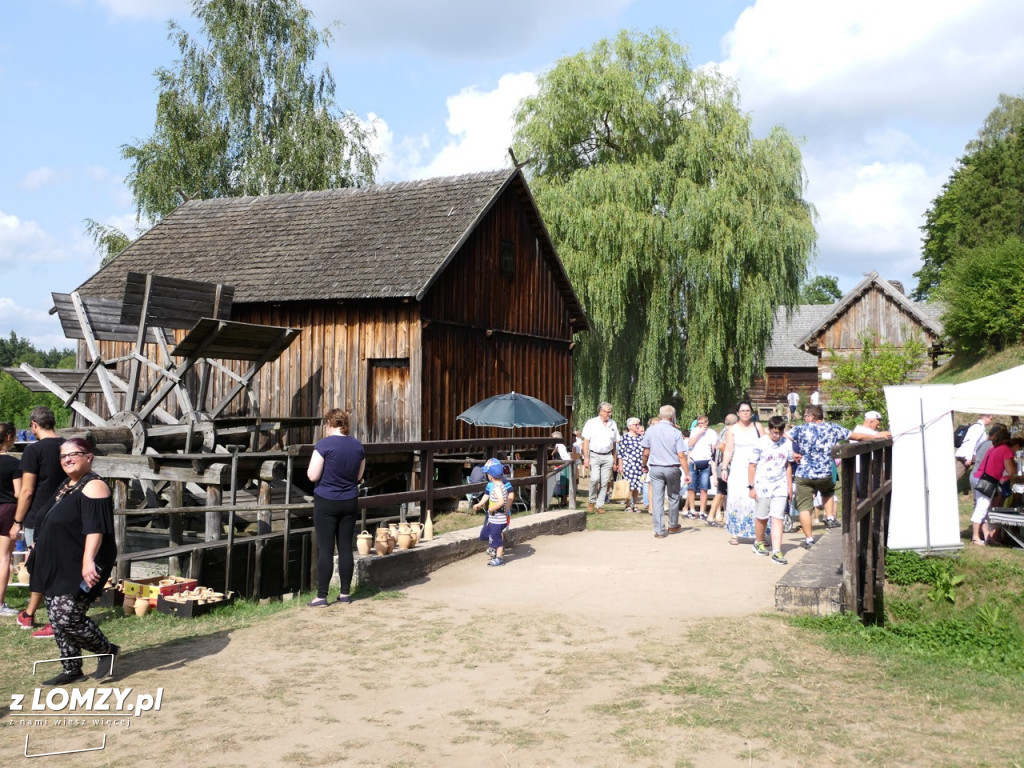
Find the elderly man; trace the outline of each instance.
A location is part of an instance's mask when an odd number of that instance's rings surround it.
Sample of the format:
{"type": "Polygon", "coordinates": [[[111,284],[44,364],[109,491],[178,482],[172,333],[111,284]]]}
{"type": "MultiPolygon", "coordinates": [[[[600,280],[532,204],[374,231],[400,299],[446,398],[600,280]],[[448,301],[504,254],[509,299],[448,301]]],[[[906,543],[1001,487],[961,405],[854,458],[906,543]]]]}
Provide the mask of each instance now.
{"type": "Polygon", "coordinates": [[[805,423],[793,428],[791,435],[794,445],[794,456],[799,461],[796,472],[796,504],[800,517],[801,528],[805,537],[804,548],[810,549],[815,542],[812,533],[812,513],[815,493],[820,491],[826,515],[825,524],[827,528],[839,527],[835,515],[835,482],[832,474],[835,464],[830,451],[841,440],[871,440],[876,436],[857,428],[853,432],[840,425],[823,421],[823,411],[819,405],[810,405],[804,409],[805,423]]]}
{"type": "Polygon", "coordinates": [[[956,474],[958,481],[968,472],[974,462],[976,449],[981,441],[986,437],[994,416],[990,414],[984,414],[979,417],[978,421],[969,428],[955,454],[957,464],[956,469],[956,474]]]}
{"type": "MultiPolygon", "coordinates": [[[[891,433],[887,431],[878,431],[881,424],[881,414],[877,411],[872,410],[865,413],[864,421],[857,429],[857,433],[869,434],[875,439],[882,438],[891,439],[891,433]]],[[[868,492],[868,481],[867,472],[862,476],[861,471],[860,456],[856,456],[856,471],[857,489],[858,497],[863,498],[867,496],[868,492]]],[[[859,442],[851,438],[850,443],[859,442]]]]}
{"type": "Polygon", "coordinates": [[[651,483],[650,504],[656,538],[664,538],[670,533],[679,533],[682,529],[679,523],[679,497],[681,474],[685,474],[687,485],[691,481],[686,458],[686,441],[678,427],[674,424],[675,410],[672,405],[663,405],[659,411],[659,421],[648,428],[641,443],[643,450],[643,470],[649,474],[651,483]],[[664,525],[665,492],[668,496],[669,524],[667,531],[664,525]]]}
{"type": "Polygon", "coordinates": [[[599,405],[599,415],[588,420],[584,426],[581,435],[583,442],[583,466],[589,470],[589,484],[588,513],[594,512],[603,513],[608,487],[611,481],[612,473],[620,469],[617,456],[617,446],[620,436],[616,423],[611,417],[613,410],[611,403],[604,402],[599,405]]]}

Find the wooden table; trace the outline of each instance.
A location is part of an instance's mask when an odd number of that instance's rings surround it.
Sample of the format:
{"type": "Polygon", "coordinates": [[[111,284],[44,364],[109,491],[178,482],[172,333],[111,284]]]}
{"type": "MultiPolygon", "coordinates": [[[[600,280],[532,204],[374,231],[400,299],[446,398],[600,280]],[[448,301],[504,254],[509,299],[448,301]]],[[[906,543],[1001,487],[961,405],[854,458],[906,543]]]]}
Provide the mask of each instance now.
{"type": "Polygon", "coordinates": [[[989,509],[988,522],[993,525],[997,525],[1012,539],[1021,547],[1024,548],[1024,512],[1024,507],[1009,507],[1005,508],[989,509]]]}

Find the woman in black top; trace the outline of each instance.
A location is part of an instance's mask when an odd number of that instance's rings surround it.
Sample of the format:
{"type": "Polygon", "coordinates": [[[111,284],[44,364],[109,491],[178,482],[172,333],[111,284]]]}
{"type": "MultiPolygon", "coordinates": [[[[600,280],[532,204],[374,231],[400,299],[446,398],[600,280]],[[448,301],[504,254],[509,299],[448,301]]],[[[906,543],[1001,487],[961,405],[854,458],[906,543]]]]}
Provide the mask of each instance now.
{"type": "Polygon", "coordinates": [[[71,438],[60,446],[61,466],[69,477],[58,489],[54,502],[36,532],[35,550],[31,570],[31,589],[43,594],[64,671],[44,684],[61,685],[83,678],[81,654],[83,649],[99,654],[110,654],[100,660],[96,678],[108,677],[112,672],[114,660],[121,649],[109,641],[85,612],[101,591],[114,566],[117,554],[114,538],[113,508],[110,489],[102,479],[92,471],[93,451],[83,438],[71,438]]]}
{"type": "Polygon", "coordinates": [[[15,542],[11,535],[12,526],[14,522],[17,504],[17,495],[20,488],[20,472],[18,460],[7,454],[15,442],[16,431],[14,425],[8,422],[0,422],[0,617],[16,616],[18,612],[6,605],[5,600],[10,570],[11,555],[15,542]]]}

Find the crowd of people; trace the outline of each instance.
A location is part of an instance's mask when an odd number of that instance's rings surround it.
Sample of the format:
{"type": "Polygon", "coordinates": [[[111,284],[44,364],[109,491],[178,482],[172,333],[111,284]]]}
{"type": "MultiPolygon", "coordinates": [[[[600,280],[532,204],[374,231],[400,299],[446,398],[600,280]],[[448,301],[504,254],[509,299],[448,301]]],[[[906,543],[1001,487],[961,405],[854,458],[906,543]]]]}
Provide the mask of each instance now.
{"type": "MultiPolygon", "coordinates": [[[[626,432],[620,432],[610,402],[600,403],[597,415],[584,423],[576,449],[588,480],[587,513],[603,514],[616,474],[628,483],[627,512],[648,512],[652,517],[655,538],[663,538],[682,530],[680,518],[704,521],[707,526],[724,526],[730,545],[739,545],[741,540],[750,540],[754,552],[786,565],[781,545],[785,516],[797,512],[805,549],[814,546],[813,524],[816,510],[824,516],[818,521],[827,528],[839,527],[835,502],[838,472],[830,450],[841,441],[864,441],[892,436],[880,428],[881,416],[877,411],[867,411],[862,424],[852,430],[825,420],[817,389],[802,412],[803,422],[795,424],[800,395],[791,392],[780,411],[767,420],[767,428],[759,421],[750,402],[739,402],[735,412],[727,415],[720,430],[712,429],[708,415],[700,414],[687,424],[678,424],[674,406],[664,405],[645,427],[637,416],[626,419],[626,432]]],[[[867,479],[857,476],[858,492],[865,496],[867,479]]]]}
{"type": "Polygon", "coordinates": [[[981,546],[995,543],[1001,538],[1001,531],[988,523],[989,511],[997,508],[1012,496],[1012,484],[1024,481],[1017,470],[1015,454],[1024,449],[1024,437],[1018,431],[1015,435],[1007,425],[996,423],[992,414],[983,414],[968,429],[955,453],[958,480],[967,476],[970,489],[974,497],[974,509],[971,516],[972,530],[972,543],[981,546]]]}

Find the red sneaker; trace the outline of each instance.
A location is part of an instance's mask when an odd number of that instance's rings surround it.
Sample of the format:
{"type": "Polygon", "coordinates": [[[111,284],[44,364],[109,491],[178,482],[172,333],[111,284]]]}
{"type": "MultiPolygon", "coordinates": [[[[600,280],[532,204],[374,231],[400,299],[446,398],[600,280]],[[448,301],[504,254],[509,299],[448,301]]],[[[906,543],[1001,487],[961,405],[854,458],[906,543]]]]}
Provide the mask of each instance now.
{"type": "Polygon", "coordinates": [[[32,629],[34,626],[34,615],[29,615],[23,610],[17,614],[16,620],[20,629],[32,629]]]}
{"type": "Polygon", "coordinates": [[[43,628],[37,630],[32,633],[32,637],[37,638],[52,638],[54,634],[51,623],[47,623],[43,628]]]}

